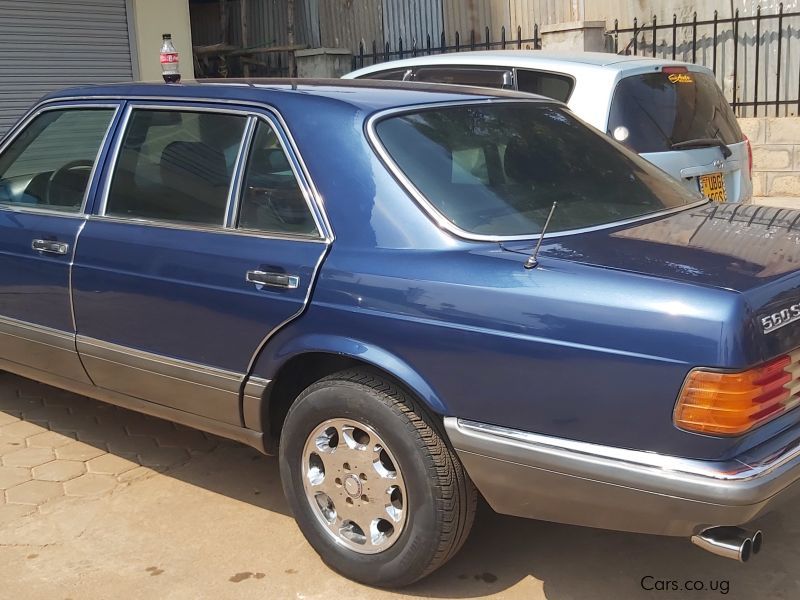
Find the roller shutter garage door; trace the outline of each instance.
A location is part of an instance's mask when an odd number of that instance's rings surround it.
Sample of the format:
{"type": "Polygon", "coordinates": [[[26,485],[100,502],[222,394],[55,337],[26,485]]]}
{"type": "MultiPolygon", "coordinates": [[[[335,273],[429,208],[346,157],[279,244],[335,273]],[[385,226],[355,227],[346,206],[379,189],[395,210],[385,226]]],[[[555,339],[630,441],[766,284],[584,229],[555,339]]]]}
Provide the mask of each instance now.
{"type": "Polygon", "coordinates": [[[74,85],[130,81],[133,75],[125,0],[0,0],[0,138],[38,98],[49,92],[74,85]]]}

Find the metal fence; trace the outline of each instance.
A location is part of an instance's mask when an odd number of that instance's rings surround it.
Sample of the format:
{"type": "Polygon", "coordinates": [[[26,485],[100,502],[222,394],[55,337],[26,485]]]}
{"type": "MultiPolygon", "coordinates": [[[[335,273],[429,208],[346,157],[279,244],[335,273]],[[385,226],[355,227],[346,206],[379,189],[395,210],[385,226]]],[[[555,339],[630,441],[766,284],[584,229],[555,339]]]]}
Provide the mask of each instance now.
{"type": "Polygon", "coordinates": [[[763,14],[761,8],[757,8],[755,15],[741,17],[738,8],[732,18],[720,18],[716,10],[710,20],[698,20],[696,11],[690,21],[679,22],[674,14],[671,22],[659,23],[655,17],[640,24],[635,18],[632,27],[620,28],[617,20],[611,33],[614,51],[618,53],[676,59],[705,65],[713,70],[728,99],[739,116],[800,115],[800,12],[784,12],[782,2],[774,14],[763,14]]]}
{"type": "Polygon", "coordinates": [[[507,38],[505,25],[501,27],[499,40],[492,41],[490,27],[485,27],[482,37],[476,34],[475,30],[471,30],[467,40],[462,40],[460,33],[455,31],[452,44],[448,45],[445,31],[441,32],[436,41],[432,40],[431,35],[427,33],[423,44],[415,38],[409,43],[402,38],[398,38],[396,49],[392,50],[388,40],[381,48],[374,40],[368,50],[363,41],[359,43],[358,53],[353,56],[353,69],[399,59],[453,52],[498,49],[541,49],[541,40],[538,23],[533,25],[533,38],[523,38],[522,27],[517,27],[516,38],[507,38]]]}

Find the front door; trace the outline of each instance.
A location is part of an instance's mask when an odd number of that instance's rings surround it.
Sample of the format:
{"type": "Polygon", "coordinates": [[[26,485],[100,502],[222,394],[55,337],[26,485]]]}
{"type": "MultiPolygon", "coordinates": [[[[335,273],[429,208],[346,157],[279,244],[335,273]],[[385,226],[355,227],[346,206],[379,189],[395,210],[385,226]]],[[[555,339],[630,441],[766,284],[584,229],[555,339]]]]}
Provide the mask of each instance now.
{"type": "Polygon", "coordinates": [[[269,116],[212,106],[138,104],[130,107],[115,162],[106,177],[104,200],[83,230],[76,253],[73,280],[79,352],[95,385],[234,425],[240,425],[239,390],[253,358],[269,333],[302,312],[318,267],[327,247],[325,232],[295,158],[286,152],[285,138],[269,116]]]}
{"type": "Polygon", "coordinates": [[[89,383],[76,353],[69,285],[69,271],[76,239],[84,220],[84,209],[91,190],[92,174],[114,117],[117,106],[69,105],[50,105],[34,113],[10,135],[0,153],[0,357],[4,368],[34,377],[45,378],[39,371],[89,383]]]}

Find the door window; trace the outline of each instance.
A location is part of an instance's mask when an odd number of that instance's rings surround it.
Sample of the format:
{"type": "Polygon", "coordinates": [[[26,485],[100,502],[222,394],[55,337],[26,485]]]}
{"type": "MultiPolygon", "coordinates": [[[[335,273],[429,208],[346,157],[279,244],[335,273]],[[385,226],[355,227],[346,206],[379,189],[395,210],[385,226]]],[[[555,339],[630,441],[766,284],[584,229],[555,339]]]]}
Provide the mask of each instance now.
{"type": "Polygon", "coordinates": [[[513,77],[511,69],[472,67],[449,67],[420,67],[414,71],[413,81],[430,82],[496,88],[513,88],[513,77]]]}
{"type": "Polygon", "coordinates": [[[89,185],[91,173],[115,110],[110,108],[70,109],[48,110],[35,117],[4,151],[0,158],[0,205],[41,208],[69,212],[80,212],[89,185]]]}
{"type": "Polygon", "coordinates": [[[394,69],[367,74],[360,77],[357,79],[371,79],[378,80],[399,81],[403,81],[410,78],[412,71],[408,68],[403,68],[399,69],[394,69]]]}
{"type": "Polygon", "coordinates": [[[270,125],[262,121],[258,124],[246,170],[237,228],[270,233],[317,236],[319,233],[304,194],[298,183],[288,158],[283,149],[275,132],[270,125]]]}
{"type": "Polygon", "coordinates": [[[135,109],[132,113],[122,144],[106,203],[105,215],[160,221],[219,226],[224,226],[230,186],[247,118],[243,116],[219,113],[166,110],[135,109]]]}
{"type": "Polygon", "coordinates": [[[569,76],[546,72],[536,71],[524,69],[517,69],[516,73],[517,77],[517,86],[518,90],[536,94],[555,99],[566,103],[571,95],[574,84],[573,79],[569,76]]]}

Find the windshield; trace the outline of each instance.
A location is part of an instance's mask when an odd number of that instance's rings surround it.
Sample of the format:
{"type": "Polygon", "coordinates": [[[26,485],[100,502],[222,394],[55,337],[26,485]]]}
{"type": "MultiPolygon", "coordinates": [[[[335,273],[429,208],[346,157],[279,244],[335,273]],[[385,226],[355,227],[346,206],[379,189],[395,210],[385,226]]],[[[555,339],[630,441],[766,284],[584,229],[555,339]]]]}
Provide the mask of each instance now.
{"type": "Polygon", "coordinates": [[[603,225],[695,202],[699,200],[659,170],[580,121],[564,108],[539,102],[504,103],[462,105],[427,109],[382,119],[374,129],[387,152],[406,176],[435,208],[458,228],[470,233],[489,236],[526,236],[540,233],[553,202],[558,200],[558,206],[547,231],[554,232],[603,225]]]}
{"type": "Polygon", "coordinates": [[[625,78],[616,86],[609,114],[608,133],[634,151],[641,153],[671,151],[674,144],[691,140],[717,138],[726,144],[735,144],[743,141],[743,135],[730,106],[711,75],[698,72],[674,73],[654,72],[625,78]]]}

